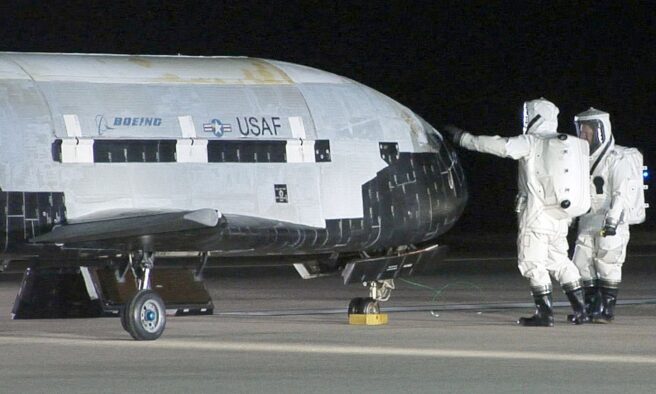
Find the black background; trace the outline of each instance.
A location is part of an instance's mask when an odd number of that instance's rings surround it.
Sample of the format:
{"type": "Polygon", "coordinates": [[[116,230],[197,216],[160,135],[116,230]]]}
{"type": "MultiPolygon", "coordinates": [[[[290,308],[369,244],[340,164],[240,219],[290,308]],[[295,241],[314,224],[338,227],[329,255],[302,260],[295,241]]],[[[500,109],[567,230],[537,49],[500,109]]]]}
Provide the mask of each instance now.
{"type": "MultiPolygon", "coordinates": [[[[209,55],[235,55],[277,59],[311,66],[354,79],[386,94],[417,112],[435,126],[449,121],[474,132],[510,136],[519,134],[522,101],[543,96],[560,106],[560,131],[573,133],[573,115],[592,106],[610,113],[616,140],[620,145],[640,147],[647,164],[656,168],[655,118],[656,58],[656,2],[505,1],[490,5],[483,2],[403,1],[321,2],[317,1],[225,2],[182,1],[82,2],[14,1],[0,3],[0,51],[209,55]]],[[[455,232],[513,231],[514,227],[513,198],[516,188],[516,162],[471,152],[461,152],[470,188],[471,200],[455,232]]],[[[651,208],[647,222],[638,228],[647,230],[656,227],[651,208]]],[[[647,197],[655,206],[656,195],[652,187],[647,197]]]]}

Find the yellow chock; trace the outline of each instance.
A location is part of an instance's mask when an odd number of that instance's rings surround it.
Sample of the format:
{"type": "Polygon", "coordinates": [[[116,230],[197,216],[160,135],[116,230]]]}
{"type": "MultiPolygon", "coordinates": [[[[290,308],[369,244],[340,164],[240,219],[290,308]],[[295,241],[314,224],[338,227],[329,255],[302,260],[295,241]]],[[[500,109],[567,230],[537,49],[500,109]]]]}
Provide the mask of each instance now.
{"type": "Polygon", "coordinates": [[[349,325],[367,325],[369,326],[374,325],[386,325],[388,322],[388,316],[385,312],[381,314],[348,314],[349,320],[349,325]]]}

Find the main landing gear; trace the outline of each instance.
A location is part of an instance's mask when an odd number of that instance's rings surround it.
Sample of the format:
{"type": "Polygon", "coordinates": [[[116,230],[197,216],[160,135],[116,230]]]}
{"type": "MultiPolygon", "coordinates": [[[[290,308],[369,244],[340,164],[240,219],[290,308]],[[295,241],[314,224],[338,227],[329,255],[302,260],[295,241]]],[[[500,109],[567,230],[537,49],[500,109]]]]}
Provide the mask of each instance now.
{"type": "Polygon", "coordinates": [[[369,287],[370,296],[365,298],[359,297],[351,299],[348,309],[349,324],[358,324],[375,325],[387,323],[387,315],[380,313],[380,303],[388,300],[391,296],[391,292],[395,287],[393,279],[386,279],[388,280],[364,282],[363,285],[369,287]]]}
{"type": "Polygon", "coordinates": [[[154,340],[160,337],[165,329],[166,321],[166,312],[165,305],[161,297],[151,290],[150,279],[150,274],[154,264],[154,257],[152,252],[144,252],[139,262],[135,268],[132,262],[132,254],[128,264],[134,275],[137,280],[137,292],[134,296],[120,311],[120,316],[122,327],[136,340],[154,340]]]}

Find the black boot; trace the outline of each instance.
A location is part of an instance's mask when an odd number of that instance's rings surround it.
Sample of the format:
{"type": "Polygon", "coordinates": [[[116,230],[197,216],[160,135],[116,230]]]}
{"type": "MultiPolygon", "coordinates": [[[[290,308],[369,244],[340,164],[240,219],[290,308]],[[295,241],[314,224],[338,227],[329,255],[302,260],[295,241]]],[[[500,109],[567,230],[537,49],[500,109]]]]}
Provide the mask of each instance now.
{"type": "Polygon", "coordinates": [[[551,292],[546,294],[538,295],[533,295],[536,308],[535,314],[531,317],[520,317],[516,324],[524,326],[534,326],[553,327],[554,322],[552,306],[552,296],[551,292]]]}
{"type": "Polygon", "coordinates": [[[614,319],[614,309],[617,299],[618,289],[614,288],[600,287],[601,295],[601,305],[602,303],[601,311],[598,315],[594,317],[594,323],[601,323],[603,324],[612,322],[614,319]]]}
{"type": "MultiPolygon", "coordinates": [[[[592,319],[596,316],[598,317],[601,313],[602,307],[601,298],[601,294],[598,286],[588,286],[583,288],[584,292],[584,297],[585,311],[589,318],[592,319]]],[[[573,323],[576,319],[576,314],[567,314],[567,320],[573,323]]]]}
{"type": "Polygon", "coordinates": [[[601,293],[599,287],[595,286],[590,287],[584,287],[585,297],[585,305],[587,314],[592,318],[595,316],[599,316],[602,310],[601,293]]]}
{"type": "Polygon", "coordinates": [[[577,325],[586,323],[590,322],[590,318],[586,310],[584,291],[582,287],[565,293],[572,307],[574,314],[568,316],[568,320],[572,323],[577,325]]]}

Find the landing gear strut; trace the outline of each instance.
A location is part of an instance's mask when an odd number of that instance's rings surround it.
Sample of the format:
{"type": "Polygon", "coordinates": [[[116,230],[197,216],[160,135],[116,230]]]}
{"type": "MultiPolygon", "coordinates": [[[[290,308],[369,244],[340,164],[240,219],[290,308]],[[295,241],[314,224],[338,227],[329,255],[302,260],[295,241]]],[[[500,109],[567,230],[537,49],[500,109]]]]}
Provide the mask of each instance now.
{"type": "Polygon", "coordinates": [[[120,313],[121,323],[124,329],[136,340],[154,340],[160,337],[165,329],[166,321],[166,312],[165,305],[161,297],[151,290],[150,281],[150,274],[154,264],[154,257],[152,252],[144,252],[139,262],[136,267],[132,264],[132,255],[129,263],[135,278],[138,291],[130,301],[122,308],[120,313]]]}
{"type": "Polygon", "coordinates": [[[391,292],[395,287],[394,282],[391,278],[387,280],[366,282],[362,285],[369,287],[370,296],[365,298],[359,297],[352,299],[349,305],[348,310],[349,319],[353,315],[376,315],[380,314],[380,302],[386,301],[390,298],[391,292]]]}

